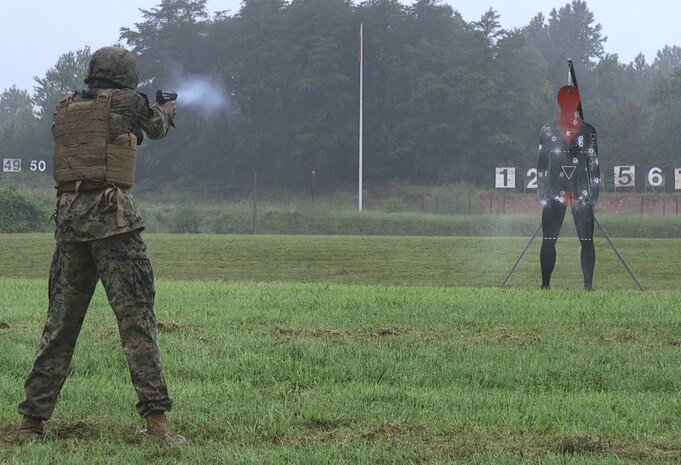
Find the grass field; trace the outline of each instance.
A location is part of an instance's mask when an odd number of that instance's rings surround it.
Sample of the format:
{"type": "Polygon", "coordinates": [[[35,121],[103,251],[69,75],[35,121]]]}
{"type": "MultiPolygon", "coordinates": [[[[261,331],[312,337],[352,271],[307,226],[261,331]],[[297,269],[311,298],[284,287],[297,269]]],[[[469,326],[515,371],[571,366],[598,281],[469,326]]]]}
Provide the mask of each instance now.
{"type": "MultiPolygon", "coordinates": [[[[221,282],[312,282],[358,284],[463,287],[495,287],[499,285],[527,243],[528,237],[419,237],[341,236],[229,235],[180,235],[146,234],[145,239],[149,247],[156,275],[161,280],[185,281],[206,280],[221,282]]],[[[681,290],[675,252],[681,248],[681,241],[674,239],[649,239],[615,238],[616,245],[647,289],[681,290]]],[[[0,235],[0,277],[45,279],[54,245],[52,237],[47,234],[0,235]]],[[[605,239],[595,238],[597,258],[594,284],[599,290],[638,289],[605,239]]],[[[581,289],[582,281],[579,260],[579,242],[576,237],[566,236],[558,240],[556,268],[552,285],[557,288],[581,289]]],[[[508,283],[511,288],[539,288],[540,282],[539,258],[540,237],[532,245],[508,283]]]]}
{"type": "Polygon", "coordinates": [[[681,294],[675,256],[681,241],[668,239],[617,239],[617,244],[648,290],[640,293],[605,241],[597,241],[596,293],[582,292],[576,238],[560,240],[553,290],[539,291],[538,242],[533,245],[506,290],[497,287],[528,239],[524,238],[240,236],[182,236],[146,235],[158,281],[156,310],[161,326],[161,345],[169,386],[176,403],[169,418],[172,426],[191,440],[185,447],[162,448],[143,440],[137,432],[144,425],[134,412],[134,398],[112,314],[100,288],[93,301],[55,417],[48,423],[58,440],[24,447],[13,440],[21,388],[39,339],[46,309],[46,275],[53,244],[49,235],[1,235],[0,240],[0,402],[0,464],[143,463],[315,464],[338,463],[385,464],[536,464],[640,464],[681,462],[681,312],[677,311],[681,294]]]}

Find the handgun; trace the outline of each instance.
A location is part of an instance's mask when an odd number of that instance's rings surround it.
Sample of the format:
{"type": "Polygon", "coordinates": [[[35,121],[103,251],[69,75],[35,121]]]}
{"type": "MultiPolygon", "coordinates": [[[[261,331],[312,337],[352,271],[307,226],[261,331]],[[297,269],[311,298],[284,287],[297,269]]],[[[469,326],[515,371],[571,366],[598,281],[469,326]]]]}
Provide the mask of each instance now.
{"type": "Polygon", "coordinates": [[[176,101],[178,96],[179,95],[175,92],[164,91],[160,89],[159,88],[156,92],[156,102],[160,104],[163,104],[169,101],[176,101]]]}

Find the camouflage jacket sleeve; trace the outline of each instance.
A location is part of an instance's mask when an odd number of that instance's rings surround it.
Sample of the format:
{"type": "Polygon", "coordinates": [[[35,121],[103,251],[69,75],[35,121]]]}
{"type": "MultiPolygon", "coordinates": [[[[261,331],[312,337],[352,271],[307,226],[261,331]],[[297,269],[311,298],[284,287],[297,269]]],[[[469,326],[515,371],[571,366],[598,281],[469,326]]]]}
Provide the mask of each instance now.
{"type": "Polygon", "coordinates": [[[140,106],[139,115],[139,128],[143,130],[150,139],[159,139],[164,137],[168,132],[171,122],[167,113],[156,105],[150,105],[146,96],[142,94],[137,93],[137,95],[141,96],[143,101],[140,106]]]}
{"type": "Polygon", "coordinates": [[[141,130],[151,139],[158,139],[162,138],[167,134],[170,124],[170,119],[166,112],[154,105],[150,105],[147,97],[143,94],[127,89],[122,89],[114,92],[111,107],[112,117],[111,124],[112,136],[116,136],[123,132],[135,132],[136,134],[141,130]]]}

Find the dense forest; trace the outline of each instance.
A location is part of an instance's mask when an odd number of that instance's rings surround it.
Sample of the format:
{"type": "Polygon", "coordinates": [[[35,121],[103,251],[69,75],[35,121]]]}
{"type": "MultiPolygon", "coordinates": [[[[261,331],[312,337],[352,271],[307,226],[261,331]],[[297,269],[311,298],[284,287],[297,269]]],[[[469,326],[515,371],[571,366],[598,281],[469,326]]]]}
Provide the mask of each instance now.
{"type": "MultiPolygon", "coordinates": [[[[603,172],[612,173],[612,165],[659,166],[669,172],[680,164],[681,130],[681,47],[665,46],[650,61],[640,54],[632,63],[621,63],[617,54],[604,54],[605,33],[585,1],[577,0],[552,9],[547,18],[539,12],[525,27],[504,30],[498,13],[492,8],[476,21],[468,22],[452,7],[436,0],[420,0],[408,6],[397,0],[368,0],[358,4],[348,0],[244,0],[237,14],[208,13],[205,0],[162,0],[156,7],[141,11],[140,23],[121,29],[119,44],[136,53],[142,82],[139,90],[153,96],[157,88],[179,91],[177,128],[164,141],[145,144],[138,166],[138,180],[163,183],[180,179],[216,186],[247,186],[256,171],[259,178],[291,191],[307,189],[312,170],[320,187],[334,188],[357,185],[359,82],[359,29],[363,25],[364,180],[377,184],[395,180],[422,185],[465,183],[490,188],[495,166],[531,167],[536,163],[539,128],[557,115],[556,92],[568,80],[567,57],[575,62],[586,118],[598,131],[603,172]]],[[[65,52],[44,76],[36,77],[33,92],[13,87],[0,94],[0,146],[5,154],[51,159],[51,114],[64,93],[80,89],[91,49],[65,52]]]]}

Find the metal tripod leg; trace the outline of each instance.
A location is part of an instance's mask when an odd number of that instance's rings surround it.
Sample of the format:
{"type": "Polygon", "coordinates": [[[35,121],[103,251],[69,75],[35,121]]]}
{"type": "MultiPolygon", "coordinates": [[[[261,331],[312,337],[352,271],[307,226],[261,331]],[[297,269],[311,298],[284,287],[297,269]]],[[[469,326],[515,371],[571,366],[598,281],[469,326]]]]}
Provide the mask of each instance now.
{"type": "Polygon", "coordinates": [[[503,280],[500,287],[504,287],[507,283],[515,269],[518,265],[524,256],[527,252],[530,246],[536,237],[538,233],[542,226],[540,223],[534,232],[529,241],[503,280]]]}
{"type": "Polygon", "coordinates": [[[618,249],[612,240],[596,217],[594,217],[595,222],[622,263],[640,290],[643,291],[645,290],[643,286],[636,276],[635,274],[619,251],[618,249]]]}
{"type": "MultiPolygon", "coordinates": [[[[645,289],[618,249],[602,225],[595,216],[594,218],[595,222],[620,260],[631,277],[641,291],[644,291],[645,289]]],[[[541,222],[536,229],[525,247],[501,283],[501,287],[505,286],[518,265],[528,250],[541,228],[541,222]]]]}

